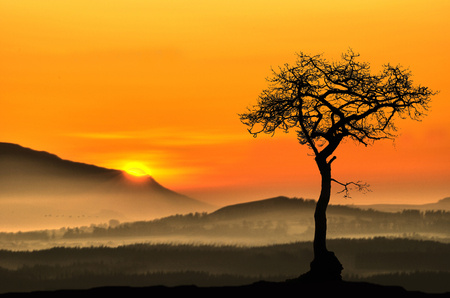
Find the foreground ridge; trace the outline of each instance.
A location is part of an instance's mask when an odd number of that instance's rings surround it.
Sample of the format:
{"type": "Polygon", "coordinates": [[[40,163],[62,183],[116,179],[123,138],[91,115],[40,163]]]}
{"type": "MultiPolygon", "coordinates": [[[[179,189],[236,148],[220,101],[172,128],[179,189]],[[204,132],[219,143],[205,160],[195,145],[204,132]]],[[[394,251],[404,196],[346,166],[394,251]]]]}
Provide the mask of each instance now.
{"type": "Polygon", "coordinates": [[[306,282],[300,279],[295,279],[284,282],[272,282],[260,281],[249,285],[237,286],[211,287],[200,287],[193,285],[188,285],[171,287],[163,286],[139,287],[103,287],[81,290],[71,290],[41,291],[26,293],[8,293],[0,295],[0,297],[35,297],[44,295],[44,297],[63,297],[69,294],[84,295],[130,295],[134,296],[139,295],[153,296],[158,295],[197,295],[194,297],[211,297],[229,295],[236,297],[277,297],[281,294],[294,294],[300,297],[309,297],[328,294],[336,296],[340,294],[345,295],[345,297],[380,297],[380,295],[391,295],[397,297],[450,297],[450,293],[435,294],[431,294],[415,291],[408,291],[399,286],[385,286],[364,282],[331,281],[323,282],[306,282]]]}

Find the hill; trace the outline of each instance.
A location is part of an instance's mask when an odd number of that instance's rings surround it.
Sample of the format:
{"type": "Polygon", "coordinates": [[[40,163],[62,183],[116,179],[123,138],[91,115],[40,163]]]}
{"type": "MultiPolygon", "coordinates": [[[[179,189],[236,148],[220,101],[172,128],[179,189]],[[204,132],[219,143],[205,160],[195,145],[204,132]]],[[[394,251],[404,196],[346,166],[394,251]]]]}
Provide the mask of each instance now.
{"type": "Polygon", "coordinates": [[[392,212],[396,212],[409,209],[422,210],[420,211],[431,210],[441,210],[450,211],[450,197],[442,199],[435,203],[421,204],[413,205],[415,204],[383,204],[361,205],[355,205],[354,207],[365,209],[372,209],[381,211],[392,212]]]}
{"type": "Polygon", "coordinates": [[[303,211],[309,213],[315,209],[316,202],[313,200],[308,200],[293,198],[293,199],[283,196],[272,198],[262,200],[243,203],[226,206],[215,211],[210,214],[210,218],[228,220],[245,218],[243,219],[248,219],[252,217],[265,217],[268,219],[272,218],[278,215],[284,216],[293,212],[303,211]]]}
{"type": "Polygon", "coordinates": [[[42,151],[37,151],[14,144],[8,143],[0,143],[0,224],[3,228],[7,227],[17,227],[26,229],[43,227],[70,226],[85,224],[90,224],[96,220],[103,221],[113,218],[124,220],[147,220],[179,213],[210,211],[215,209],[214,207],[165,188],[149,176],[139,177],[132,176],[120,170],[108,169],[96,166],[62,159],[55,155],[42,151]]]}

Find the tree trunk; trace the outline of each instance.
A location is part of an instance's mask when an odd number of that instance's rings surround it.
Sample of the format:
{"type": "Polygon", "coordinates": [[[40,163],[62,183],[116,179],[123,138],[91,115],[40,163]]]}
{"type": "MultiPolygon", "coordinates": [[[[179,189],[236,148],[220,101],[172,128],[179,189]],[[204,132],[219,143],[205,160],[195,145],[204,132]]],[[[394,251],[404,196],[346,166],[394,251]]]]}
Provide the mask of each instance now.
{"type": "Polygon", "coordinates": [[[326,237],[327,225],[326,212],[329,202],[331,194],[331,166],[325,160],[321,161],[322,160],[317,159],[317,164],[318,164],[321,176],[321,190],[319,198],[316,207],[314,215],[315,223],[315,227],[314,244],[313,244],[315,256],[321,255],[327,252],[326,243],[326,237]]]}
{"type": "Polygon", "coordinates": [[[315,158],[320,171],[321,177],[321,191],[319,199],[317,203],[314,216],[315,222],[315,231],[313,247],[314,251],[314,259],[310,264],[311,269],[304,277],[304,278],[316,280],[341,280],[341,273],[343,268],[341,264],[334,254],[334,253],[327,250],[326,243],[327,220],[326,215],[326,211],[330,200],[331,190],[331,161],[327,163],[326,158],[315,158]]]}

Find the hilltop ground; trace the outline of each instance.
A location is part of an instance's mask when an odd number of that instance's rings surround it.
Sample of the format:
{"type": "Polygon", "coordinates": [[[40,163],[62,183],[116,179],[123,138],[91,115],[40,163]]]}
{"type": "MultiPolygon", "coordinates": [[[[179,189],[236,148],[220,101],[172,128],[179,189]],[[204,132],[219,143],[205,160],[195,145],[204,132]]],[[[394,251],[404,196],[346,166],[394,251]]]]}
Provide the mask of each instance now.
{"type": "Polygon", "coordinates": [[[9,293],[1,295],[3,297],[33,297],[37,296],[52,297],[59,297],[69,295],[110,296],[131,296],[138,297],[177,295],[188,297],[274,297],[287,294],[301,297],[307,297],[329,295],[336,297],[344,296],[347,297],[380,297],[386,295],[389,297],[428,297],[432,295],[440,297],[450,297],[450,293],[440,294],[428,294],[420,292],[407,291],[401,287],[393,286],[382,286],[374,284],[361,282],[342,282],[306,283],[284,282],[278,283],[261,281],[250,285],[230,287],[197,287],[192,285],[172,287],[158,286],[137,288],[129,287],[109,287],[95,288],[87,290],[63,290],[51,292],[9,293]]]}

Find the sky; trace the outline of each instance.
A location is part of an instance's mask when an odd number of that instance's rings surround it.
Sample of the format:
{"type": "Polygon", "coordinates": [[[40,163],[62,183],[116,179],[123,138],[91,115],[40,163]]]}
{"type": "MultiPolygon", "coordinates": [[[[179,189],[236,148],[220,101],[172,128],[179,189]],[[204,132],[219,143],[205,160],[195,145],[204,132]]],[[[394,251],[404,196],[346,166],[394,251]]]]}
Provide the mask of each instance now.
{"type": "Polygon", "coordinates": [[[355,192],[347,200],[337,193],[340,188],[334,184],[331,204],[417,203],[435,202],[450,195],[450,105],[449,96],[450,2],[446,0],[422,1],[333,1],[278,0],[274,1],[139,0],[117,1],[113,0],[17,1],[0,0],[0,141],[53,153],[61,158],[115,169],[144,171],[165,187],[208,203],[219,206],[268,198],[280,195],[317,199],[320,191],[320,175],[309,150],[298,143],[295,133],[252,137],[237,116],[254,104],[267,83],[272,68],[295,62],[296,53],[319,54],[332,61],[351,48],[361,55],[360,61],[369,62],[375,74],[385,64],[401,65],[412,72],[414,82],[441,92],[432,98],[431,109],[421,122],[397,119],[400,136],[394,141],[380,141],[368,147],[348,142],[338,148],[332,170],[334,178],[343,182],[363,180],[371,185],[371,192],[366,194],[355,192]]]}

